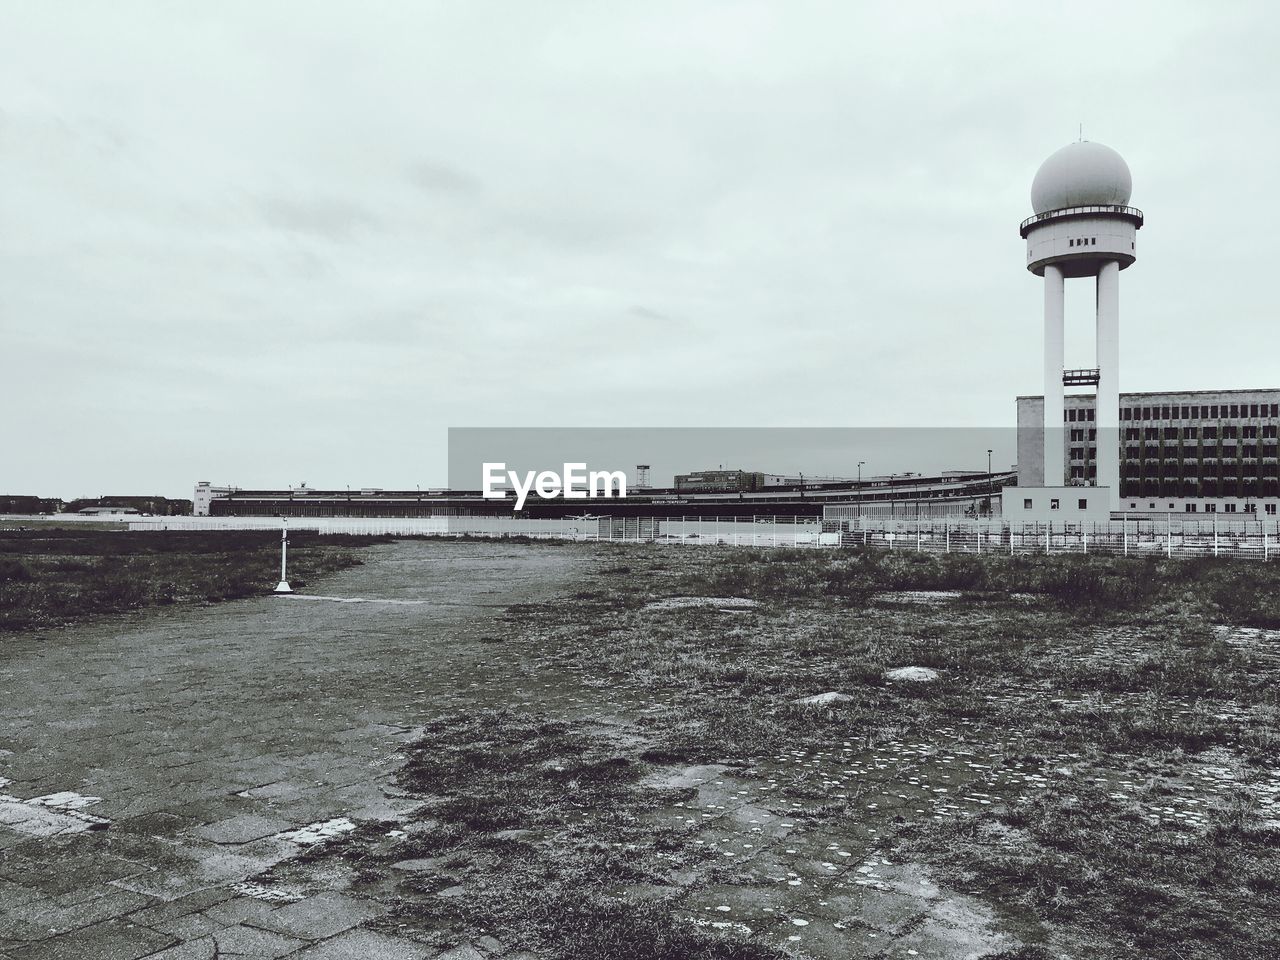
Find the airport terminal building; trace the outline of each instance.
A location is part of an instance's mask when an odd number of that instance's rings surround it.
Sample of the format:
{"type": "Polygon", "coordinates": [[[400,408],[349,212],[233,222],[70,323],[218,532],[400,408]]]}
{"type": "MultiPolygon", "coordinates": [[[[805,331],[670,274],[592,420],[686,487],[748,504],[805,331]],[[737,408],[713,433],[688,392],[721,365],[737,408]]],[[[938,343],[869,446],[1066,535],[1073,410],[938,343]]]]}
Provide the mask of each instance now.
{"type": "MultiPolygon", "coordinates": [[[[1280,389],[1119,394],[1120,513],[1218,513],[1275,517],[1280,499],[1280,389]]],[[[1045,437],[1043,396],[1017,397],[1018,487],[1087,486],[1097,483],[1097,426],[1095,394],[1065,396],[1062,437],[1064,476],[1045,480],[1042,452],[1045,437]]]]}

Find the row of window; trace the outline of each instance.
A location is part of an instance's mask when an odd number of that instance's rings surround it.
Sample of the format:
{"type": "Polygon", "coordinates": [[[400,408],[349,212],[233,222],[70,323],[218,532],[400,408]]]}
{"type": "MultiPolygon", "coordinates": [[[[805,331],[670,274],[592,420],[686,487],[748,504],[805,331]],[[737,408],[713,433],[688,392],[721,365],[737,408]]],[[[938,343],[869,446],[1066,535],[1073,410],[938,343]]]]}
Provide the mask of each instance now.
{"type": "Polygon", "coordinates": [[[1121,420],[1146,420],[1246,418],[1273,417],[1280,416],[1280,403],[1251,403],[1247,404],[1169,405],[1145,407],[1121,407],[1121,420]]]}
{"type": "MultiPolygon", "coordinates": [[[[1236,461],[1240,459],[1255,460],[1261,456],[1266,459],[1280,460],[1280,450],[1274,445],[1265,445],[1261,448],[1251,443],[1239,447],[1228,445],[1221,448],[1214,446],[1199,447],[1170,445],[1154,450],[1145,450],[1138,446],[1127,446],[1123,448],[1123,458],[1130,461],[1161,462],[1185,462],[1194,464],[1202,460],[1236,461]]],[[[1078,446],[1068,447],[1068,459],[1096,461],[1097,448],[1078,446]]]]}
{"type": "Polygon", "coordinates": [[[1069,246],[1073,247],[1082,246],[1089,246],[1096,245],[1096,237],[1092,238],[1075,238],[1070,240],[1069,246]]]}
{"type": "MultiPolygon", "coordinates": [[[[1249,404],[1169,405],[1147,407],[1121,407],[1120,416],[1121,421],[1147,420],[1206,419],[1280,417],[1280,403],[1253,403],[1249,404]]],[[[1064,411],[1064,422],[1095,421],[1095,413],[1093,407],[1081,408],[1073,407],[1064,411]]]]}
{"type": "MultiPolygon", "coordinates": [[[[1124,435],[1126,440],[1144,439],[1148,441],[1166,440],[1172,442],[1180,439],[1195,440],[1198,436],[1208,440],[1234,440],[1238,439],[1255,440],[1260,437],[1265,440],[1276,439],[1280,434],[1280,426],[1268,424],[1260,427],[1255,425],[1238,426],[1234,425],[1194,427],[1168,427],[1126,428],[1124,435]]],[[[1072,431],[1073,435],[1079,431],[1072,431]]]]}
{"type": "MultiPolygon", "coordinates": [[[[1051,510],[1061,510],[1061,505],[1060,498],[1051,498],[1049,506],[1051,510]]],[[[1085,511],[1088,507],[1088,502],[1087,498],[1079,498],[1077,502],[1077,509],[1085,511]]],[[[1023,504],[1025,510],[1033,510],[1033,502],[1032,498],[1024,498],[1023,504]]]]}
{"type": "MultiPolygon", "coordinates": [[[[1248,514],[1257,514],[1258,503],[1244,503],[1241,512],[1248,514]]],[[[1277,505],[1273,503],[1263,504],[1265,515],[1277,515],[1277,505]]],[[[1218,513],[1218,503],[1204,503],[1204,513],[1218,513]]],[[[1199,505],[1195,503],[1185,503],[1183,512],[1190,513],[1197,513],[1199,505]]],[[[1224,503],[1222,512],[1229,513],[1236,513],[1238,505],[1234,503],[1224,503]]],[[[1158,509],[1156,501],[1148,501],[1148,509],[1158,509]]],[[[1130,509],[1136,509],[1137,503],[1132,500],[1129,504],[1130,509]]],[[[1176,509],[1175,503],[1168,502],[1168,510],[1176,509]]]]}
{"type": "MultiPolygon", "coordinates": [[[[1248,514],[1256,514],[1258,505],[1254,503],[1244,503],[1242,512],[1248,514]]],[[[1277,505],[1273,503],[1263,504],[1266,515],[1277,515],[1277,505]]],[[[1237,503],[1224,503],[1222,512],[1237,513],[1237,503]]],[[[1206,503],[1204,513],[1216,513],[1218,504],[1213,503],[1206,503]]],[[[1190,513],[1198,512],[1196,503],[1189,503],[1184,506],[1184,511],[1190,513]]]]}
{"type": "Polygon", "coordinates": [[[1280,496],[1280,485],[1275,480],[1239,482],[1234,479],[1220,483],[1212,479],[1200,481],[1168,479],[1161,481],[1147,477],[1140,483],[1135,480],[1127,480],[1121,483],[1121,497],[1164,496],[1191,498],[1205,498],[1220,497],[1243,498],[1256,497],[1271,498],[1280,496]]]}

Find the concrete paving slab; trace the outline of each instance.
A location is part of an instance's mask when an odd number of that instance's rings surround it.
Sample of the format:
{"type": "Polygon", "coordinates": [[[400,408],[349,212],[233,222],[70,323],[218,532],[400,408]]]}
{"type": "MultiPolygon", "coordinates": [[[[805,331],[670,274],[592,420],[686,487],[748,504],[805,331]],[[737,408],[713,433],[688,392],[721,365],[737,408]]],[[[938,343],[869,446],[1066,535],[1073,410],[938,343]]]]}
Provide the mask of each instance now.
{"type": "Polygon", "coordinates": [[[333,936],[383,914],[389,908],[342,893],[331,892],[321,894],[278,908],[264,918],[253,923],[266,929],[310,940],[319,940],[333,936]]]}
{"type": "Polygon", "coordinates": [[[438,951],[412,941],[366,930],[352,930],[300,951],[297,955],[298,960],[425,960],[438,955],[438,951]]]}

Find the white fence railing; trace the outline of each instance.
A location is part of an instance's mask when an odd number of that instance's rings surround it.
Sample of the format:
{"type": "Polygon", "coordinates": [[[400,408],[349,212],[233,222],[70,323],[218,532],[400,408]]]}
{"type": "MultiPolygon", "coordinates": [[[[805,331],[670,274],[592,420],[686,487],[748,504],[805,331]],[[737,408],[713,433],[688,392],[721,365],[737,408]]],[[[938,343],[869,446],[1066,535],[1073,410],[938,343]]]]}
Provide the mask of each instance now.
{"type": "MultiPolygon", "coordinates": [[[[611,517],[585,518],[457,517],[413,518],[289,518],[289,530],[355,535],[521,537],[580,541],[669,543],[679,545],[724,545],[774,547],[864,547],[898,551],[989,553],[1015,555],[1064,553],[1178,557],[1212,556],[1270,560],[1280,551],[1280,524],[1275,520],[1206,520],[1128,519],[1105,522],[1063,523],[1027,522],[992,519],[898,519],[824,520],[813,517],[611,517]]],[[[268,517],[221,518],[159,517],[129,520],[130,530],[279,530],[282,520],[268,517]]]]}

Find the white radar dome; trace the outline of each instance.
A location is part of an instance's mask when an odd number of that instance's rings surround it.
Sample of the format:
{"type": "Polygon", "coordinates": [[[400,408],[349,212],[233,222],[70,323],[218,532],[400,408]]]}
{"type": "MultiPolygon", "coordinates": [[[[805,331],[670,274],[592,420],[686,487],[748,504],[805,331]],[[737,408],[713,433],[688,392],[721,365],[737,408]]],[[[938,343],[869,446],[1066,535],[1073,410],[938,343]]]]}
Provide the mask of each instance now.
{"type": "Polygon", "coordinates": [[[1032,205],[1036,214],[1067,207],[1099,205],[1127,205],[1131,197],[1132,181],[1129,168],[1118,152],[1102,144],[1088,141],[1073,142],[1052,154],[1040,167],[1033,181],[1031,192],[1032,205]]]}

